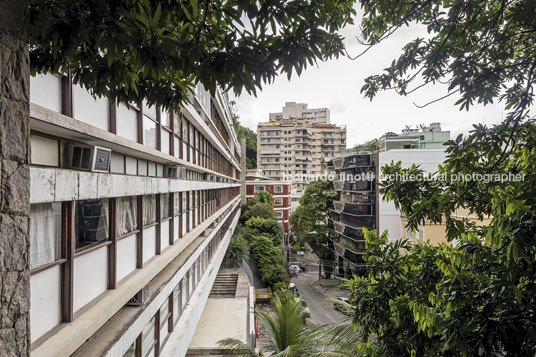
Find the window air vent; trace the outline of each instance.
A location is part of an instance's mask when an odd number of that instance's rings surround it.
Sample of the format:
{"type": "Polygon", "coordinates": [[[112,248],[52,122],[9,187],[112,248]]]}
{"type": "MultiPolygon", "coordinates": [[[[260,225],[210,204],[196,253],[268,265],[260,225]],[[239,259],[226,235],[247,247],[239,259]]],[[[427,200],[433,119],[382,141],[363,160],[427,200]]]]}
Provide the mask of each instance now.
{"type": "Polygon", "coordinates": [[[108,172],[110,168],[111,150],[101,147],[70,143],[68,146],[68,162],[70,168],[82,170],[104,172],[108,172]]]}
{"type": "Polygon", "coordinates": [[[134,296],[130,299],[127,305],[134,306],[138,306],[142,305],[148,300],[150,296],[149,291],[149,284],[147,284],[134,296]]]}

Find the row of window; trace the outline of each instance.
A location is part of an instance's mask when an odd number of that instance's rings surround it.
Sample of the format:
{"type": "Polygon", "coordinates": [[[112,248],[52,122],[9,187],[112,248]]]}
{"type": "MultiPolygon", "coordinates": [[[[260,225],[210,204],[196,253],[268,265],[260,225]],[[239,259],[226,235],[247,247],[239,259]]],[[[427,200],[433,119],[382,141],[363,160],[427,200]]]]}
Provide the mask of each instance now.
{"type": "Polygon", "coordinates": [[[228,229],[232,221],[238,212],[238,207],[231,216],[226,221],[206,248],[193,264],[175,288],[166,301],[159,309],[130,347],[124,355],[124,357],[138,357],[159,356],[170,335],[176,326],[178,321],[209,264],[218,246],[228,229]]]}
{"type": "MultiPolygon", "coordinates": [[[[237,178],[238,177],[233,165],[211,144],[197,128],[182,115],[174,115],[172,122],[170,114],[167,121],[163,126],[173,131],[175,136],[179,141],[179,153],[174,153],[183,159],[216,172],[237,178]],[[186,153],[183,152],[186,147],[186,153]]],[[[229,145],[229,137],[225,128],[223,128],[227,137],[226,141],[229,145]]],[[[213,112],[217,110],[213,107],[213,112]]]]}
{"type": "MultiPolygon", "coordinates": [[[[50,75],[32,77],[31,101],[65,115],[87,123],[152,148],[183,159],[228,176],[234,177],[236,173],[232,170],[232,164],[197,130],[193,124],[188,122],[181,113],[165,111],[153,106],[149,106],[145,103],[141,104],[114,103],[105,98],[94,98],[83,88],[78,85],[73,85],[70,73],[58,76],[50,75]],[[174,135],[178,138],[179,146],[174,139],[174,135]]],[[[229,136],[226,131],[223,136],[229,136]]],[[[219,124],[215,124],[219,131],[219,124]]],[[[230,140],[225,140],[228,145],[230,140]]],[[[233,156],[233,151],[228,153],[233,156]]]]}
{"type": "MultiPolygon", "coordinates": [[[[265,186],[256,185],[255,187],[254,185],[254,193],[260,192],[262,191],[266,191],[265,186]]],[[[279,185],[275,185],[273,189],[274,193],[283,193],[283,186],[279,185]]]]}
{"type": "MultiPolygon", "coordinates": [[[[69,232],[62,232],[62,222],[68,219],[67,205],[72,206],[74,220],[73,237],[75,253],[92,246],[106,242],[111,239],[110,231],[111,213],[111,199],[93,199],[71,202],[57,202],[32,204],[30,216],[30,262],[32,270],[65,258],[63,243],[69,237],[69,232]]],[[[122,197],[114,199],[116,205],[115,224],[116,228],[115,237],[121,239],[142,229],[162,221],[191,212],[187,217],[185,231],[189,232],[190,226],[196,226],[238,194],[238,187],[229,188],[138,196],[122,197]],[[189,223],[190,216],[193,224],[189,223]],[[144,208],[139,211],[138,206],[144,208]]],[[[183,231],[182,227],[177,227],[180,235],[183,231]]],[[[183,220],[178,220],[181,225],[183,220]]]]}

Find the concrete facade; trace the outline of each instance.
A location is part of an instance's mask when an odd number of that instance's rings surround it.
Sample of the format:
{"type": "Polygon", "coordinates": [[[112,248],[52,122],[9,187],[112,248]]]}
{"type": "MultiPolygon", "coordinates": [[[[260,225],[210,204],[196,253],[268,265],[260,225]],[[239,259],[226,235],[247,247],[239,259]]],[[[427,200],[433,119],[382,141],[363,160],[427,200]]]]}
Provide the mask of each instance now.
{"type": "Polygon", "coordinates": [[[201,86],[181,109],[171,112],[141,104],[114,104],[106,98],[95,98],[72,83],[68,76],[45,75],[33,77],[30,113],[30,168],[27,181],[31,183],[27,201],[30,205],[30,279],[31,303],[31,354],[37,356],[184,356],[239,217],[241,164],[241,150],[232,122],[226,96],[219,91],[213,96],[201,86]]]}
{"type": "Polygon", "coordinates": [[[29,119],[29,60],[27,39],[28,1],[18,1],[0,0],[3,15],[0,21],[0,189],[0,290],[2,294],[0,298],[0,355],[8,357],[15,356],[28,356],[30,345],[30,312],[29,217],[30,212],[29,199],[30,192],[28,159],[29,119]]]}

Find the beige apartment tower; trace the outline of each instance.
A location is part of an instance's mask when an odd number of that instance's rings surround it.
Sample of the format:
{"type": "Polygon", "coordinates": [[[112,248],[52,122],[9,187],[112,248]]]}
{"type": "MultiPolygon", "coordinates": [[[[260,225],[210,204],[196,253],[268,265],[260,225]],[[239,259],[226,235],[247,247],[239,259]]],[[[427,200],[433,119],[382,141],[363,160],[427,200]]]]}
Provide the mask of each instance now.
{"type": "Polygon", "coordinates": [[[307,104],[291,102],[286,102],[281,113],[269,113],[269,122],[259,124],[257,130],[257,155],[258,169],[262,171],[263,175],[273,179],[280,179],[292,181],[292,205],[293,209],[298,206],[298,202],[310,180],[320,175],[328,174],[327,163],[346,149],[346,127],[330,124],[330,114],[328,108],[308,109],[307,104]]]}

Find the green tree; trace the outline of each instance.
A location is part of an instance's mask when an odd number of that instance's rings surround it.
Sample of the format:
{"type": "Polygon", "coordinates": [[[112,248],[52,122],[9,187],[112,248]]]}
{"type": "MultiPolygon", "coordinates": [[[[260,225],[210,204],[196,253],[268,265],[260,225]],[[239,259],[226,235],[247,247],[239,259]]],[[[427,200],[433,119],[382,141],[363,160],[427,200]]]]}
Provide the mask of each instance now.
{"type": "Polygon", "coordinates": [[[257,166],[257,134],[250,129],[246,127],[240,125],[239,130],[239,137],[246,138],[246,169],[255,169],[257,166]]]}
{"type": "Polygon", "coordinates": [[[150,104],[174,107],[182,103],[198,81],[213,93],[217,85],[233,89],[238,93],[243,89],[253,94],[265,83],[271,82],[278,73],[299,74],[314,61],[337,57],[343,52],[343,38],[335,32],[353,21],[353,1],[311,3],[304,0],[289,2],[252,2],[215,0],[190,2],[145,0],[99,1],[30,0],[30,63],[33,73],[73,71],[73,80],[97,95],[128,102],[140,102],[144,98],[150,104]]]}
{"type": "Polygon", "coordinates": [[[226,254],[224,258],[224,266],[233,268],[241,266],[243,260],[247,260],[249,257],[249,249],[246,241],[243,237],[241,233],[235,231],[227,249],[226,254]]]}
{"type": "Polygon", "coordinates": [[[333,182],[323,178],[319,178],[308,184],[304,193],[300,199],[300,206],[304,206],[310,208],[309,213],[313,214],[312,219],[316,224],[327,224],[329,201],[337,198],[337,194],[334,189],[333,182]]]}
{"type": "MultiPolygon", "coordinates": [[[[425,222],[446,222],[448,240],[456,240],[457,246],[431,247],[425,244],[387,243],[385,237],[370,233],[366,235],[371,276],[352,280],[351,285],[357,306],[354,323],[361,338],[361,354],[374,355],[411,354],[420,355],[492,355],[533,356],[536,350],[534,310],[536,291],[534,274],[536,270],[535,219],[535,129],[530,113],[534,98],[534,85],[536,80],[535,17],[536,2],[530,0],[512,1],[441,1],[409,2],[363,1],[362,37],[367,46],[365,52],[391,35],[399,28],[416,23],[427,26],[428,36],[413,39],[403,47],[403,52],[383,73],[366,79],[361,91],[371,99],[381,90],[393,89],[402,95],[408,95],[428,85],[439,82],[448,84],[448,94],[421,106],[455,95],[459,109],[468,109],[475,103],[501,102],[508,112],[503,123],[490,127],[476,124],[467,137],[460,136],[448,143],[447,159],[438,171],[447,181],[386,181],[381,189],[385,198],[392,200],[407,218],[410,229],[425,222]],[[469,175],[522,174],[525,180],[475,179],[453,181],[448,179],[458,174],[469,175]],[[492,216],[491,225],[480,227],[452,215],[458,209],[465,209],[478,218],[492,216]]],[[[386,174],[423,174],[419,167],[402,169],[400,163],[384,168],[386,174]]]]}
{"type": "Polygon", "coordinates": [[[336,198],[337,194],[334,190],[332,182],[326,179],[320,178],[309,183],[304,193],[300,199],[300,206],[289,216],[289,222],[293,230],[297,235],[299,240],[305,240],[320,259],[329,260],[334,260],[333,252],[328,247],[330,243],[327,236],[328,230],[327,226],[329,201],[336,198]]]}
{"type": "Polygon", "coordinates": [[[297,236],[301,238],[305,236],[307,233],[312,231],[314,225],[312,209],[307,206],[303,206],[299,205],[290,215],[289,218],[289,222],[293,232],[297,234],[297,236]]]}
{"type": "MultiPolygon", "coordinates": [[[[288,294],[282,297],[275,293],[273,300],[275,304],[275,312],[271,314],[262,311],[256,310],[255,314],[261,325],[269,343],[268,345],[264,347],[271,356],[287,357],[299,357],[312,355],[314,351],[313,348],[314,344],[310,341],[305,324],[305,319],[303,315],[301,303],[292,295],[288,294]]],[[[229,348],[235,354],[245,356],[264,356],[262,351],[258,353],[246,344],[239,340],[233,339],[226,339],[218,342],[220,345],[229,348]]]]}
{"type": "Polygon", "coordinates": [[[386,1],[360,0],[364,15],[361,22],[362,42],[366,47],[363,54],[401,28],[410,25],[420,24],[426,26],[427,38],[418,37],[408,42],[403,48],[403,53],[388,66],[381,75],[370,76],[365,81],[362,92],[371,99],[381,90],[393,89],[402,95],[408,95],[428,85],[439,82],[448,84],[448,93],[443,97],[422,105],[427,105],[445,97],[456,96],[460,109],[468,109],[475,103],[489,104],[497,100],[503,103],[509,112],[506,119],[508,123],[526,118],[534,95],[532,87],[536,80],[536,53],[533,45],[536,38],[535,2],[531,0],[512,1],[486,0],[467,1],[463,0],[448,1],[400,2],[394,3],[386,1]]]}
{"type": "Polygon", "coordinates": [[[252,217],[245,223],[246,233],[247,235],[251,235],[266,234],[271,237],[273,242],[276,246],[281,244],[282,234],[282,229],[280,223],[274,218],[270,218],[268,219],[260,217],[252,217]]]}
{"type": "MultiPolygon", "coordinates": [[[[478,125],[467,138],[460,137],[450,143],[445,162],[438,170],[448,178],[458,174],[469,175],[485,173],[491,162],[496,166],[489,181],[385,181],[381,191],[408,217],[408,227],[415,227],[424,221],[445,222],[449,239],[461,241],[456,247],[446,247],[421,249],[404,247],[408,254],[401,259],[395,257],[391,259],[393,266],[389,268],[374,256],[370,257],[371,271],[379,271],[367,282],[357,282],[354,286],[357,302],[362,297],[367,284],[387,279],[386,284],[399,285],[399,290],[386,295],[377,291],[373,292],[378,302],[389,298],[389,308],[383,307],[393,316],[403,316],[405,325],[426,338],[414,339],[411,348],[421,352],[426,349],[451,351],[456,354],[471,355],[533,355],[536,351],[535,325],[533,307],[536,302],[536,287],[534,276],[536,269],[536,246],[533,238],[536,232],[536,205],[534,188],[536,184],[536,128],[532,122],[518,124],[514,137],[501,124],[490,129],[478,125]],[[471,214],[482,218],[489,215],[493,218],[488,226],[476,226],[463,219],[456,218],[452,213],[459,208],[467,209],[471,214]],[[509,153],[507,161],[500,163],[503,147],[513,138],[516,144],[509,153]],[[525,179],[503,181],[500,175],[516,174],[525,179]],[[487,140],[490,136],[503,146],[490,147],[487,140]],[[418,284],[418,280],[431,281],[431,285],[418,284]],[[430,263],[423,266],[422,261],[430,263]]],[[[415,166],[403,170],[399,163],[384,168],[385,174],[422,175],[423,171],[415,166]]],[[[386,244],[380,254],[392,256],[393,246],[386,244]]],[[[384,320],[383,330],[396,323],[396,319],[390,318],[384,320]]],[[[362,311],[356,313],[355,322],[365,317],[362,311]]],[[[406,337],[401,334],[394,336],[402,340],[406,337]]]]}
{"type": "Polygon", "coordinates": [[[230,101],[231,113],[235,130],[239,139],[244,137],[246,140],[246,169],[253,169],[257,167],[257,135],[251,129],[244,127],[240,124],[240,119],[236,105],[237,105],[235,101],[230,101]]]}
{"type": "Polygon", "coordinates": [[[276,218],[276,215],[272,205],[265,203],[260,202],[253,205],[247,205],[242,216],[245,221],[255,217],[266,219],[276,218]]]}
{"type": "Polygon", "coordinates": [[[255,261],[261,279],[264,283],[274,287],[275,284],[282,282],[288,285],[289,281],[288,274],[284,264],[280,246],[274,244],[273,237],[265,233],[256,235],[251,238],[250,245],[251,254],[255,261]]]}
{"type": "Polygon", "coordinates": [[[273,205],[273,195],[269,192],[265,191],[261,191],[257,193],[256,192],[255,198],[259,201],[257,202],[273,205]]]}

